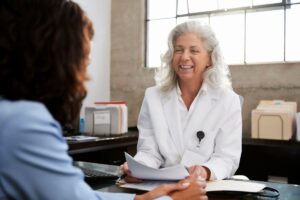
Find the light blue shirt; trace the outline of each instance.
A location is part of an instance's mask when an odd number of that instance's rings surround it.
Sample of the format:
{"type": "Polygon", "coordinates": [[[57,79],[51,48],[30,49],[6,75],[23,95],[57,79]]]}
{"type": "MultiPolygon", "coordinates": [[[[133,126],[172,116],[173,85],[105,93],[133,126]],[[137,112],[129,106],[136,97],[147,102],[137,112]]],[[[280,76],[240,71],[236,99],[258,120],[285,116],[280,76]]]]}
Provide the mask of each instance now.
{"type": "MultiPolygon", "coordinates": [[[[65,140],[62,135],[62,131],[60,125],[51,115],[43,104],[27,101],[9,101],[0,98],[0,200],[11,199],[50,200],[69,200],[86,199],[90,200],[99,199],[104,200],[108,199],[113,200],[129,200],[134,198],[134,194],[118,193],[109,193],[93,191],[84,181],[83,174],[80,170],[72,166],[72,159],[67,153],[68,147],[65,140]]],[[[160,199],[171,199],[168,197],[164,197],[160,199]]]]}

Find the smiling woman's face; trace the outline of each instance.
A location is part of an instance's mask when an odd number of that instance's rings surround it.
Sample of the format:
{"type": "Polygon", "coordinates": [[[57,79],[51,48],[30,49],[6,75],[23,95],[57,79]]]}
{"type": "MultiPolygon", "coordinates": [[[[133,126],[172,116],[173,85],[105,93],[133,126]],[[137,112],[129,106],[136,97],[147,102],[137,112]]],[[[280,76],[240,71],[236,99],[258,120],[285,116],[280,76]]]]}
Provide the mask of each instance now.
{"type": "Polygon", "coordinates": [[[203,73],[208,66],[211,66],[211,59],[210,55],[204,47],[203,42],[199,39],[195,33],[185,33],[177,38],[175,42],[174,48],[174,52],[172,61],[172,65],[180,81],[193,81],[198,82],[203,79],[203,73]]]}

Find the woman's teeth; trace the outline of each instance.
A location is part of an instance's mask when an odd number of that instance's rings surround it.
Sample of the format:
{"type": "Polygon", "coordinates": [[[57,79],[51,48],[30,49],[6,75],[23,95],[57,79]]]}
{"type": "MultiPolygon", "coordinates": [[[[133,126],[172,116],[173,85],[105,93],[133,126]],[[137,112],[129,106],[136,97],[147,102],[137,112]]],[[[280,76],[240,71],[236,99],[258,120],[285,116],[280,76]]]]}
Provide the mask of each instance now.
{"type": "Polygon", "coordinates": [[[183,69],[190,69],[194,66],[188,65],[180,65],[180,68],[183,69]]]}

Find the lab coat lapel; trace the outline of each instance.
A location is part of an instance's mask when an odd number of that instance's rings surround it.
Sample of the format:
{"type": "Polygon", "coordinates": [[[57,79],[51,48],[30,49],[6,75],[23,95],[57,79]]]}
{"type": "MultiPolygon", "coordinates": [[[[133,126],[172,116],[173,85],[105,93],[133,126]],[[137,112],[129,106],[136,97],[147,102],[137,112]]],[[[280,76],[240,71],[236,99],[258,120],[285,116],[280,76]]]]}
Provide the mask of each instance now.
{"type": "Polygon", "coordinates": [[[178,98],[176,94],[176,88],[174,88],[165,100],[163,107],[165,118],[167,122],[169,129],[170,136],[172,140],[171,140],[173,144],[176,148],[179,154],[182,155],[184,151],[184,144],[182,130],[181,122],[179,114],[178,105],[178,98]]]}
{"type": "Polygon", "coordinates": [[[207,119],[210,112],[210,111],[214,106],[217,101],[217,95],[210,89],[212,88],[208,88],[208,90],[201,94],[200,95],[197,100],[195,107],[186,127],[185,134],[184,138],[185,137],[195,137],[196,133],[196,132],[201,130],[204,131],[205,129],[206,117],[207,119]]]}

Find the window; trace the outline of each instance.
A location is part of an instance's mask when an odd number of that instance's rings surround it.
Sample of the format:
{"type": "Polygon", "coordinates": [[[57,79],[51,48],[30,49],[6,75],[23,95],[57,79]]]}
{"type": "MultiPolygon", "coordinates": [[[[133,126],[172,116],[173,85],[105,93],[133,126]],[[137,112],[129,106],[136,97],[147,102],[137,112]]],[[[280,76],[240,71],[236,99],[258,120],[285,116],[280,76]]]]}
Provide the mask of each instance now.
{"type": "Polygon", "coordinates": [[[210,23],[213,28],[214,26],[214,30],[218,39],[219,39],[222,51],[227,63],[236,63],[236,64],[245,62],[244,61],[244,39],[245,41],[244,32],[244,20],[245,22],[244,12],[235,12],[237,13],[223,14],[217,14],[212,17],[211,16],[210,23]],[[233,41],[232,43],[233,39],[234,37],[234,43],[233,41]]]}
{"type": "Polygon", "coordinates": [[[204,21],[210,24],[214,30],[220,42],[226,62],[229,64],[244,64],[263,63],[286,62],[300,62],[300,29],[298,29],[298,19],[300,19],[300,0],[243,0],[241,1],[233,0],[146,0],[147,10],[147,14],[146,25],[147,29],[146,36],[146,67],[159,67],[161,54],[167,49],[167,38],[170,31],[175,25],[190,20],[199,20],[204,21]]]}
{"type": "Polygon", "coordinates": [[[282,9],[277,10],[263,11],[256,11],[247,13],[246,34],[246,46],[245,50],[246,56],[246,63],[252,63],[259,62],[259,63],[284,61],[284,25],[283,21],[284,17],[284,13],[282,9]]]}
{"type": "Polygon", "coordinates": [[[296,5],[292,5],[291,8],[286,11],[286,52],[285,57],[286,55],[286,60],[291,61],[299,61],[300,55],[300,32],[299,28],[295,28],[299,26],[299,22],[297,22],[297,18],[299,21],[300,17],[300,4],[296,5]]]}

